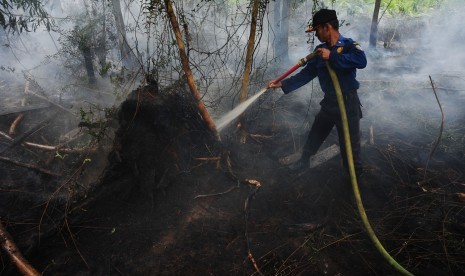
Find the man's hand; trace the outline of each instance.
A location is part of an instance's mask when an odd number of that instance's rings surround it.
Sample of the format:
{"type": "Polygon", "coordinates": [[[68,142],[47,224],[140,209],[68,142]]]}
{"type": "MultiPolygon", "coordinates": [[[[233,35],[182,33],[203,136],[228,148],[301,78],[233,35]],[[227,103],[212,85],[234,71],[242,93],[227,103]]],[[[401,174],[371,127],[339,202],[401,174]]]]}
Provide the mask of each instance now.
{"type": "Polygon", "coordinates": [[[282,86],[282,85],[281,81],[275,82],[273,79],[271,82],[270,80],[266,86],[267,89],[272,88],[278,88],[282,86]]]}
{"type": "Polygon", "coordinates": [[[324,60],[329,60],[330,52],[330,50],[328,49],[323,48],[319,48],[317,49],[316,50],[317,54],[324,60]]]}

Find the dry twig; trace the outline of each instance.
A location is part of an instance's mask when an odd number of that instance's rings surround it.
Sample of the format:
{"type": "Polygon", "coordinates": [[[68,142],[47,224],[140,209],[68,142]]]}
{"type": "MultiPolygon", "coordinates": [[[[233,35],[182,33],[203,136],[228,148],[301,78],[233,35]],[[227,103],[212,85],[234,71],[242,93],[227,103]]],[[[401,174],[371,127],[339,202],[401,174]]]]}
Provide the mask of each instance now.
{"type": "Polygon", "coordinates": [[[35,110],[40,109],[42,109],[50,107],[50,104],[46,103],[40,103],[38,104],[33,104],[25,106],[15,107],[2,107],[2,109],[0,111],[0,115],[7,115],[9,114],[22,112],[35,110]]]}
{"type": "Polygon", "coordinates": [[[18,115],[15,119],[11,125],[9,129],[9,132],[8,132],[10,136],[14,136],[16,132],[16,129],[19,123],[20,123],[24,116],[24,113],[22,113],[18,115]]]}
{"type": "MultiPolygon", "coordinates": [[[[95,147],[72,148],[62,148],[61,145],[55,146],[46,145],[29,142],[23,142],[22,144],[29,147],[38,149],[46,151],[52,151],[65,154],[74,153],[93,152],[97,150],[97,148],[95,147]]],[[[0,136],[2,136],[11,142],[15,142],[16,141],[12,137],[5,133],[0,131],[0,136]]]]}
{"type": "Polygon", "coordinates": [[[249,203],[255,196],[261,186],[260,182],[256,180],[247,180],[246,178],[245,182],[249,184],[254,186],[254,187],[249,193],[245,201],[244,207],[245,227],[245,235],[248,255],[247,256],[248,258],[252,263],[255,269],[258,274],[263,275],[258,266],[258,265],[253,256],[250,248],[250,244],[248,234],[248,225],[249,207],[249,203]]]}
{"type": "Polygon", "coordinates": [[[61,174],[57,173],[44,169],[32,164],[24,163],[14,160],[11,159],[6,157],[0,156],[0,161],[8,162],[9,163],[19,166],[37,171],[41,173],[50,175],[55,176],[61,176],[61,174]]]}
{"type": "Polygon", "coordinates": [[[52,151],[65,154],[68,153],[75,153],[92,152],[97,150],[96,147],[92,147],[88,148],[89,147],[77,148],[63,148],[60,146],[53,146],[45,145],[29,142],[24,142],[23,144],[30,147],[46,151],[52,151]]]}
{"type": "Polygon", "coordinates": [[[14,263],[19,271],[26,276],[37,276],[41,275],[35,268],[31,266],[27,260],[23,257],[20,251],[14,242],[10,234],[6,230],[2,222],[0,220],[0,245],[5,251],[8,255],[12,263],[14,263]]]}
{"type": "Polygon", "coordinates": [[[5,138],[11,142],[15,141],[14,140],[13,138],[6,133],[1,131],[0,132],[0,136],[4,137],[5,138]]]}
{"type": "Polygon", "coordinates": [[[5,148],[1,150],[0,149],[0,153],[2,153],[10,149],[19,144],[20,144],[28,137],[41,129],[46,126],[53,117],[54,116],[50,116],[44,120],[33,127],[21,135],[17,138],[9,145],[5,148]]]}
{"type": "Polygon", "coordinates": [[[64,111],[65,111],[73,115],[74,115],[71,110],[59,104],[58,104],[51,100],[46,97],[40,95],[30,90],[27,90],[27,94],[30,94],[47,102],[59,108],[64,111]]]}
{"type": "Polygon", "coordinates": [[[431,158],[438,146],[440,142],[442,136],[444,125],[445,117],[442,106],[437,95],[434,83],[430,75],[429,77],[434,94],[439,106],[441,113],[441,121],[440,132],[438,138],[429,155],[425,166],[424,177],[425,180],[426,176],[426,175],[429,162],[431,158]]]}
{"type": "Polygon", "coordinates": [[[206,161],[217,161],[221,159],[221,157],[197,157],[199,158],[194,158],[195,160],[206,161]]]}
{"type": "Polygon", "coordinates": [[[240,182],[238,180],[238,184],[223,192],[213,194],[209,194],[199,195],[195,196],[194,199],[203,198],[207,197],[223,195],[228,193],[239,187],[240,182]]]}

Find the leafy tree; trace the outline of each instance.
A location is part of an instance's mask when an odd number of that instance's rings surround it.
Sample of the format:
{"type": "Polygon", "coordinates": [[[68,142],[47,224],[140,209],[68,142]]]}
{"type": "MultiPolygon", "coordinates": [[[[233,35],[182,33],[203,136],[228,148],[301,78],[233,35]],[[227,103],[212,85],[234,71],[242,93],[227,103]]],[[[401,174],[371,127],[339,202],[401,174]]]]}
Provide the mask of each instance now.
{"type": "Polygon", "coordinates": [[[5,29],[9,29],[20,32],[25,31],[35,31],[39,25],[44,25],[49,31],[54,21],[50,19],[42,4],[40,0],[0,0],[0,25],[5,29]]]}

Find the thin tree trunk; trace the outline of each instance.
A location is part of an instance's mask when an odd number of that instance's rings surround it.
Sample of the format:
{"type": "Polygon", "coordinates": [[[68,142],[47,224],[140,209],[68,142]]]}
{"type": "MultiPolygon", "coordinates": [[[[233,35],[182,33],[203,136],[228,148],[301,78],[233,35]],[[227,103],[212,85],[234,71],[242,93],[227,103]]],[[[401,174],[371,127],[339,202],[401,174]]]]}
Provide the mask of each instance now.
{"type": "Polygon", "coordinates": [[[273,45],[274,55],[279,58],[280,48],[280,42],[279,44],[280,38],[280,27],[282,22],[280,21],[281,13],[281,6],[282,0],[275,0],[273,6],[273,26],[274,36],[273,45]]]}
{"type": "Polygon", "coordinates": [[[80,48],[84,58],[85,66],[88,78],[89,85],[90,84],[94,84],[96,83],[96,79],[94,70],[93,66],[91,49],[89,46],[85,45],[80,48]]]}
{"type": "Polygon", "coordinates": [[[105,67],[106,67],[106,56],[107,52],[106,41],[107,37],[106,32],[107,34],[106,25],[106,7],[107,3],[103,1],[103,13],[102,18],[103,16],[102,23],[102,33],[98,39],[98,44],[95,50],[96,54],[98,58],[101,69],[102,76],[106,75],[107,71],[105,67]]]}
{"type": "MultiPolygon", "coordinates": [[[[260,0],[254,0],[253,5],[252,11],[251,20],[250,32],[247,46],[247,50],[245,64],[245,68],[240,93],[240,103],[244,102],[247,98],[247,86],[248,88],[250,74],[253,60],[253,54],[255,42],[256,30],[258,13],[260,0]]],[[[245,143],[245,132],[242,127],[241,133],[241,142],[245,143]]],[[[244,124],[242,122],[241,125],[243,128],[244,124]]],[[[243,119],[241,116],[241,122],[243,119]]]]}
{"type": "Polygon", "coordinates": [[[176,39],[178,45],[181,62],[184,71],[186,75],[188,85],[190,90],[197,102],[200,113],[203,119],[207,124],[210,130],[219,138],[215,125],[207,110],[202,101],[196,85],[194,79],[192,72],[189,65],[189,61],[186,52],[179,25],[170,0],[164,0],[165,5],[166,9],[167,15],[171,23],[176,39]]]}
{"type": "Polygon", "coordinates": [[[281,61],[286,62],[290,61],[289,60],[289,53],[288,55],[289,49],[288,45],[289,29],[289,13],[290,9],[291,1],[284,1],[282,5],[281,19],[280,40],[281,54],[280,52],[281,61]]]}
{"type": "Polygon", "coordinates": [[[274,25],[275,39],[273,45],[275,54],[277,58],[277,62],[284,63],[289,61],[288,47],[289,25],[289,14],[291,2],[292,1],[276,0],[274,6],[273,17],[274,21],[274,25]]]}
{"type": "Polygon", "coordinates": [[[133,68],[137,63],[137,59],[130,47],[127,41],[125,27],[124,23],[121,9],[120,0],[112,0],[113,13],[115,17],[116,27],[119,46],[121,53],[121,57],[124,65],[128,68],[133,68]]]}
{"type": "Polygon", "coordinates": [[[376,0],[375,3],[373,15],[372,20],[370,35],[369,43],[370,47],[376,48],[378,32],[378,19],[380,6],[381,0],[376,0]]]}

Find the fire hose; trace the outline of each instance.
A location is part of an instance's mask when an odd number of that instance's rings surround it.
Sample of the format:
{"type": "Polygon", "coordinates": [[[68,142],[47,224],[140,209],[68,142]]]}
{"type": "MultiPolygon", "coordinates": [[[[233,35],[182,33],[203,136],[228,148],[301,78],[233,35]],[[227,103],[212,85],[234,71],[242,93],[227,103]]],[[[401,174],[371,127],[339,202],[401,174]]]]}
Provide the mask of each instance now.
{"type": "MultiPolygon", "coordinates": [[[[335,72],[331,67],[328,61],[326,61],[326,66],[332,80],[336,93],[338,105],[340,110],[347,158],[351,183],[355,198],[358,210],[365,228],[371,240],[377,249],[386,260],[397,270],[404,275],[413,275],[396,261],[385,249],[377,237],[370,224],[364,208],[362,202],[356,176],[351,145],[347,115],[345,106],[338,78],[335,72]]],[[[302,59],[284,74],[274,81],[272,83],[277,83],[288,76],[298,68],[304,66],[308,61],[317,56],[318,55],[314,52],[302,59]]]]}

